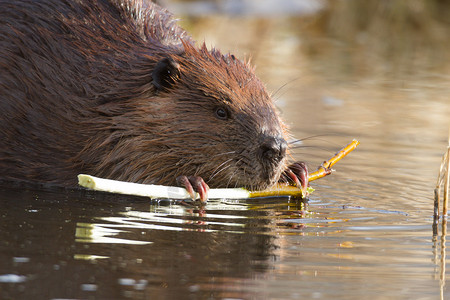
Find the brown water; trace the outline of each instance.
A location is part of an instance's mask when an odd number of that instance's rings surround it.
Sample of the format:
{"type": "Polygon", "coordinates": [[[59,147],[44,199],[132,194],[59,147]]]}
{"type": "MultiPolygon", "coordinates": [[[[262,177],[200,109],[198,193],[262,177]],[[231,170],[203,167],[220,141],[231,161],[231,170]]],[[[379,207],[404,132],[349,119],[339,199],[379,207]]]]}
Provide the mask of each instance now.
{"type": "Polygon", "coordinates": [[[80,191],[53,190],[22,187],[0,188],[0,299],[336,299],[447,299],[449,295],[442,266],[441,240],[433,241],[432,230],[433,191],[442,154],[446,148],[450,114],[449,11],[445,5],[434,7],[435,1],[390,1],[383,5],[376,1],[341,1],[310,7],[305,16],[287,1],[289,10],[269,8],[269,13],[243,7],[232,10],[202,2],[199,6],[172,3],[170,8],[184,12],[183,25],[199,40],[245,57],[251,55],[259,75],[274,92],[274,97],[295,138],[304,139],[302,147],[292,151],[295,159],[307,161],[312,169],[354,138],[361,140],[361,147],[336,165],[336,174],[312,183],[315,190],[308,203],[298,203],[287,198],[258,199],[243,201],[210,201],[202,211],[166,201],[154,202],[144,199],[80,191]],[[200,12],[199,7],[208,8],[208,16],[192,12],[200,12]]]}

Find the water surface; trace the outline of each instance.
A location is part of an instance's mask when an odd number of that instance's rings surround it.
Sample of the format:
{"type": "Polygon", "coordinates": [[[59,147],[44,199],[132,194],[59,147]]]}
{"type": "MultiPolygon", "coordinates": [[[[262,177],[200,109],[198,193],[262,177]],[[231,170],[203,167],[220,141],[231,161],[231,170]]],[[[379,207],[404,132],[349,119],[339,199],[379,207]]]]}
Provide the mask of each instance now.
{"type": "MultiPolygon", "coordinates": [[[[336,165],[337,173],[311,184],[316,190],[305,204],[285,197],[235,201],[227,200],[211,201],[202,209],[169,202],[91,192],[17,186],[0,188],[0,299],[363,299],[436,299],[449,297],[442,266],[441,237],[433,240],[432,225],[433,190],[441,158],[447,143],[450,109],[449,94],[450,90],[448,39],[450,29],[444,7],[431,7],[434,1],[416,1],[409,7],[406,1],[390,1],[391,5],[378,5],[373,1],[320,1],[307,11],[289,13],[278,10],[273,14],[252,14],[244,8],[229,11],[208,6],[208,15],[179,12],[184,26],[199,40],[245,57],[251,56],[259,76],[266,82],[295,138],[303,139],[302,147],[291,150],[293,160],[305,160],[312,170],[355,137],[362,142],[358,149],[336,165]]],[[[180,5],[169,2],[174,10],[180,5]]]]}

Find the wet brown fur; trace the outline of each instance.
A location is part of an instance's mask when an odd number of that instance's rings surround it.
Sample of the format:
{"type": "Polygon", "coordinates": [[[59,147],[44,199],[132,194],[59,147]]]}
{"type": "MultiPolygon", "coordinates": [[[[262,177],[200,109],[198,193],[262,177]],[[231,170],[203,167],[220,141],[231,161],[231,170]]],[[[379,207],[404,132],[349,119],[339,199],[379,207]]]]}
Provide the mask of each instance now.
{"type": "Polygon", "coordinates": [[[253,69],[230,54],[224,55],[215,49],[209,50],[204,45],[198,49],[184,30],[177,26],[169,13],[148,1],[102,0],[87,1],[51,0],[44,1],[0,1],[0,178],[72,185],[76,184],[76,174],[83,173],[126,181],[174,185],[178,175],[194,175],[203,177],[211,187],[228,186],[244,186],[254,188],[263,188],[276,182],[285,168],[285,158],[278,164],[270,164],[261,160],[257,155],[262,136],[284,137],[285,129],[264,86],[255,75],[253,69]],[[167,57],[176,62],[179,69],[179,77],[168,90],[156,90],[151,75],[158,61],[167,57]],[[227,107],[231,117],[227,120],[218,120],[213,113],[218,107],[227,107]]]}

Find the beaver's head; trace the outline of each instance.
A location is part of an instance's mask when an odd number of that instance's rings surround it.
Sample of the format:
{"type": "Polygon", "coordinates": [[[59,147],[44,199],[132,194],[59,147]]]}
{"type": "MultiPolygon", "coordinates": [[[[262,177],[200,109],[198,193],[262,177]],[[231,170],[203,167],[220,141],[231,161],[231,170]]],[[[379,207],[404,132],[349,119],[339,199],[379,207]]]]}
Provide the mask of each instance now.
{"type": "Polygon", "coordinates": [[[199,49],[188,43],[184,43],[182,52],[147,58],[154,61],[150,64],[149,85],[142,87],[138,97],[132,97],[126,101],[126,112],[111,118],[112,123],[109,127],[110,140],[115,143],[97,164],[94,174],[127,181],[173,185],[177,177],[181,175],[202,177],[211,187],[245,187],[253,189],[263,189],[277,182],[286,165],[286,153],[287,147],[285,127],[280,119],[272,101],[265,88],[250,66],[231,55],[223,55],[217,50],[207,50],[205,46],[199,49]]]}

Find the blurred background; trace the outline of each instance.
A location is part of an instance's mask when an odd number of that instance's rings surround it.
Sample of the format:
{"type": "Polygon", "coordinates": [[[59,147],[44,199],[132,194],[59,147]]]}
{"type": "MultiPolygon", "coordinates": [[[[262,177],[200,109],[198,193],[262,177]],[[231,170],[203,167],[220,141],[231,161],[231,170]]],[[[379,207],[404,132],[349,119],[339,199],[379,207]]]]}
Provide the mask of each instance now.
{"type": "Polygon", "coordinates": [[[256,73],[266,84],[291,131],[292,137],[303,141],[290,149],[292,160],[304,160],[312,170],[355,137],[362,142],[358,148],[335,166],[336,172],[311,184],[316,189],[307,203],[284,197],[211,201],[202,209],[170,203],[83,191],[49,190],[7,187],[0,187],[0,251],[0,299],[359,299],[449,299],[446,271],[445,235],[432,235],[433,192],[442,156],[447,147],[450,121],[450,0],[257,0],[187,1],[159,0],[160,4],[172,11],[181,24],[198,42],[232,53],[256,66],[256,73]]]}

